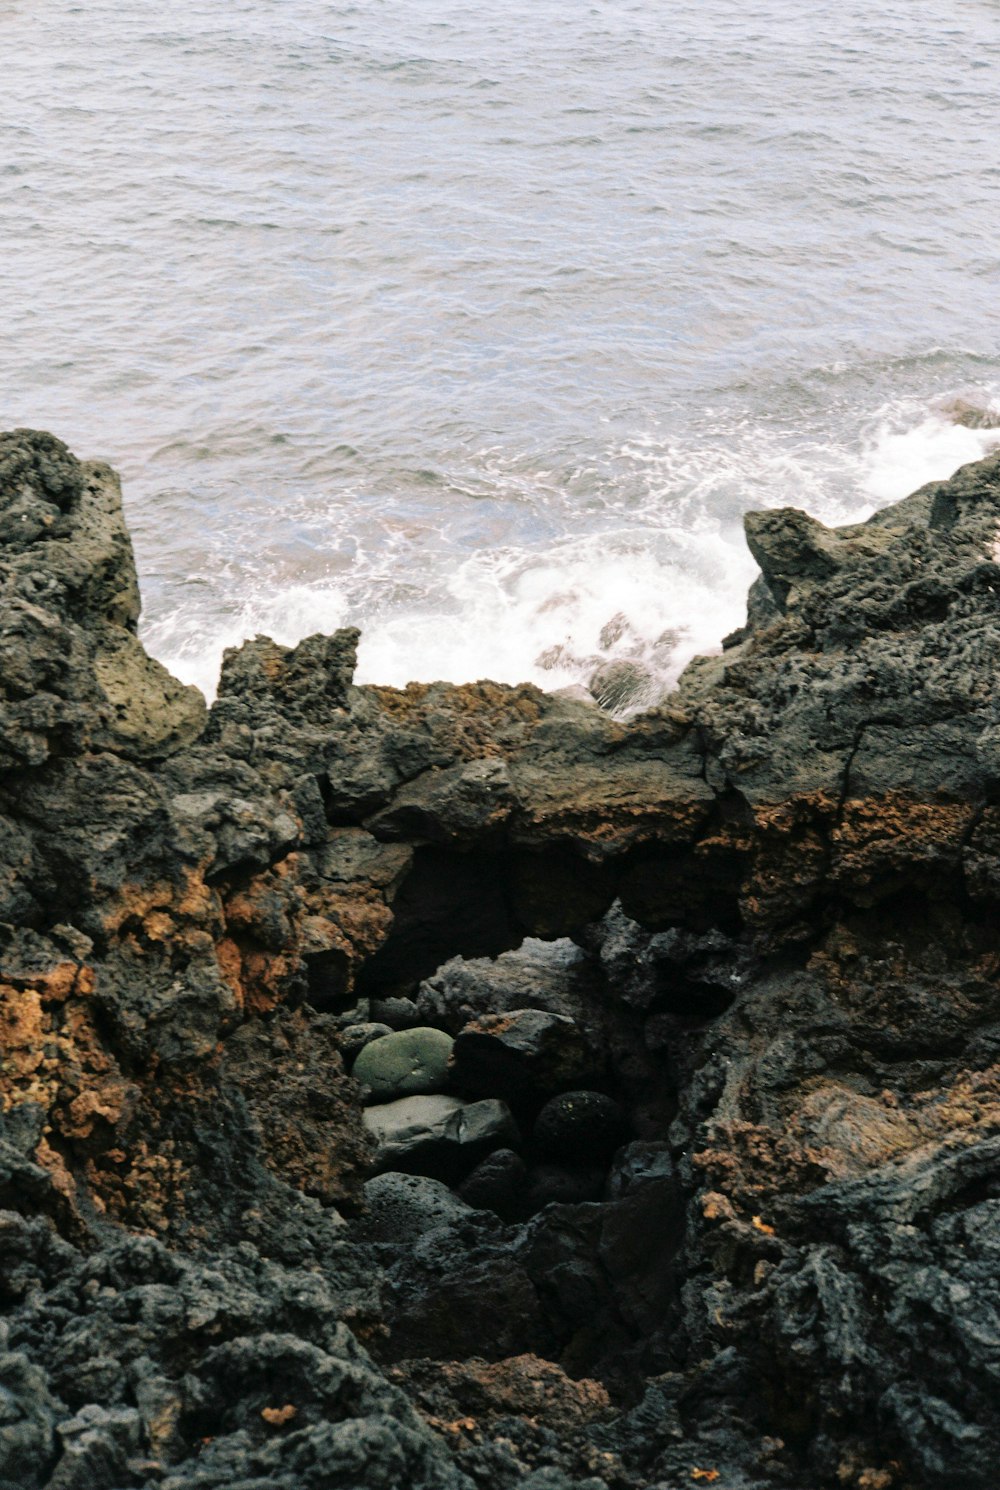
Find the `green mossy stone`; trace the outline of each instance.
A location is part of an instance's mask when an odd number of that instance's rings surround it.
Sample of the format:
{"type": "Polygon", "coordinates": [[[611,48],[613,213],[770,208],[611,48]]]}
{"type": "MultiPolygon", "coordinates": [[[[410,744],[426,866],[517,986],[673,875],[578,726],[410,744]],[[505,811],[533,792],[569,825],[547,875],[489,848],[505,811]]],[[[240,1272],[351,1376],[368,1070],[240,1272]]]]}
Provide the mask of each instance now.
{"type": "Polygon", "coordinates": [[[360,1051],[353,1069],[353,1076],[370,1090],[372,1103],[382,1103],[406,1096],[439,1092],[447,1085],[449,1060],[454,1041],[451,1036],[433,1027],[417,1027],[383,1036],[369,1043],[360,1051]]]}

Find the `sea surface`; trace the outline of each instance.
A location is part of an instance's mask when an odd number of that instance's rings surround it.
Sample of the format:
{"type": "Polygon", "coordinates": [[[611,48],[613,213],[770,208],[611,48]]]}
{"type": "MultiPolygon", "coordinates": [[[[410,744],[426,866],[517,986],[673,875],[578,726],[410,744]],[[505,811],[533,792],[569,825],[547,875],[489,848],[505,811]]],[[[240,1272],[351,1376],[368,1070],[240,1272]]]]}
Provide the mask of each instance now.
{"type": "Polygon", "coordinates": [[[996,0],[816,0],[598,0],[170,0],[0,0],[0,427],[39,426],[121,470],[143,585],[145,644],[184,678],[212,693],[223,648],[263,630],[284,643],[347,623],[362,626],[361,680],[525,678],[553,688],[587,681],[605,659],[631,659],[641,703],[742,620],[752,566],[740,529],[747,508],[794,504],[829,522],[851,521],[986,452],[999,432],[955,423],[955,399],[987,415],[1000,409],[1000,6],[996,0]]]}

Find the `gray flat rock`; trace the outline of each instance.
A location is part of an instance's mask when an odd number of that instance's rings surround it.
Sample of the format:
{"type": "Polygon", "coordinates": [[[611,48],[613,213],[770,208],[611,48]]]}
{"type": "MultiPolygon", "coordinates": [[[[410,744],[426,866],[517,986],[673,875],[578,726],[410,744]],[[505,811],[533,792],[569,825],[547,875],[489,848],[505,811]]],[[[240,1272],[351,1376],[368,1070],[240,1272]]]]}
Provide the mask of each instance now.
{"type": "Polygon", "coordinates": [[[517,1134],[507,1105],[494,1099],[464,1104],[459,1098],[442,1095],[406,1097],[390,1103],[369,1107],[364,1114],[364,1125],[377,1141],[376,1165],[384,1168],[425,1148],[444,1146],[459,1149],[509,1140],[517,1134]]]}

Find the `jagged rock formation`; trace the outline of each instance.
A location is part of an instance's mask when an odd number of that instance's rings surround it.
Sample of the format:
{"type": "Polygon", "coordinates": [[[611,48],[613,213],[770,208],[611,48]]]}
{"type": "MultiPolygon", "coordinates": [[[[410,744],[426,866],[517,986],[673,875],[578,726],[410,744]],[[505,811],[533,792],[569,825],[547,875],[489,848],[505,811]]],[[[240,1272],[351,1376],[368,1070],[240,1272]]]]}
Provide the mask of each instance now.
{"type": "Polygon", "coordinates": [[[623,725],[589,704],[491,684],[355,687],[353,631],[283,649],[263,637],[228,655],[212,710],[146,657],[135,635],[138,591],[114,473],[76,460],[50,435],[0,436],[0,1280],[0,1487],[21,1490],[324,1490],[328,1486],[624,1490],[714,1482],[722,1490],[992,1488],[1000,1421],[999,935],[1000,727],[994,690],[1000,641],[1000,459],[978,463],[856,527],[831,531],[794,510],[750,515],[747,537],[763,573],[751,592],[747,627],[689,670],[663,705],[623,725]],[[400,1101],[435,1104],[456,1131],[387,1165],[374,1151],[395,1087],[364,1090],[344,1064],[393,1031],[430,1028],[455,1039],[449,1068],[400,1101]],[[484,1105],[503,1120],[475,1128],[484,1105]]]}

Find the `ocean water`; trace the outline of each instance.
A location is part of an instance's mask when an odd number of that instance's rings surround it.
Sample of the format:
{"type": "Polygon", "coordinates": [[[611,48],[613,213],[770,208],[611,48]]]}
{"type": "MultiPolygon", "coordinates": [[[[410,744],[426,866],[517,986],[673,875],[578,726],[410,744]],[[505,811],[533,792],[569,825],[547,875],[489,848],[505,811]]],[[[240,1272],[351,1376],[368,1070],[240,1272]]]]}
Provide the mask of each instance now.
{"type": "Polygon", "coordinates": [[[797,504],[827,522],[852,521],[990,449],[999,431],[955,423],[955,399],[987,415],[1000,409],[1000,171],[996,151],[1000,10],[995,0],[742,4],[727,0],[416,0],[48,1],[0,0],[0,426],[41,426],[122,471],[144,594],[143,640],[178,674],[212,692],[222,649],[262,630],[283,642],[348,623],[363,627],[359,677],[375,682],[490,677],[557,687],[588,680],[603,660],[632,659],[649,698],[742,619],[752,568],[740,523],[748,508],[797,504]]]}

